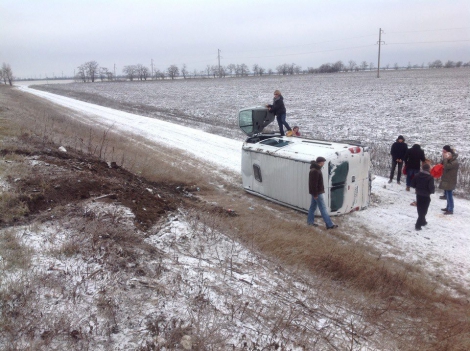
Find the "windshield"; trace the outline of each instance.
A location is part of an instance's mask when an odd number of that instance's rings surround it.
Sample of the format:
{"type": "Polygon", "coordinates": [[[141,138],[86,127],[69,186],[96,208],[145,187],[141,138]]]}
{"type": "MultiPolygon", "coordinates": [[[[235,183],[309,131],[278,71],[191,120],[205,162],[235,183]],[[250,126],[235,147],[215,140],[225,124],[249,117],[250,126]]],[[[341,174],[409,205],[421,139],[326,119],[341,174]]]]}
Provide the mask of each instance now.
{"type": "Polygon", "coordinates": [[[244,110],[239,113],[239,125],[243,132],[247,134],[252,134],[253,132],[253,125],[252,110],[244,110]]]}
{"type": "Polygon", "coordinates": [[[249,136],[252,136],[256,134],[260,134],[266,126],[270,124],[274,119],[275,117],[273,113],[269,112],[267,108],[263,107],[253,107],[251,108],[246,108],[239,111],[238,119],[239,121],[239,126],[242,131],[249,136]]]}

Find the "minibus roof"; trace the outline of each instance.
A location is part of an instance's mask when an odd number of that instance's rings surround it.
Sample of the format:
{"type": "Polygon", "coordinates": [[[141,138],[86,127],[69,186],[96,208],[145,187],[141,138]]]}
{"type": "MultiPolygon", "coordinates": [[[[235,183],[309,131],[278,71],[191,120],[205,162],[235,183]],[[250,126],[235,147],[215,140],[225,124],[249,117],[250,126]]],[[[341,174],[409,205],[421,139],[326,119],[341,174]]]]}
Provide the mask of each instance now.
{"type": "Polygon", "coordinates": [[[307,162],[314,160],[318,157],[321,156],[328,160],[336,157],[343,153],[352,154],[359,154],[364,152],[363,147],[353,144],[336,142],[332,142],[294,137],[285,137],[275,137],[264,140],[257,143],[245,143],[243,147],[244,150],[250,150],[255,152],[266,153],[276,156],[307,162]]]}

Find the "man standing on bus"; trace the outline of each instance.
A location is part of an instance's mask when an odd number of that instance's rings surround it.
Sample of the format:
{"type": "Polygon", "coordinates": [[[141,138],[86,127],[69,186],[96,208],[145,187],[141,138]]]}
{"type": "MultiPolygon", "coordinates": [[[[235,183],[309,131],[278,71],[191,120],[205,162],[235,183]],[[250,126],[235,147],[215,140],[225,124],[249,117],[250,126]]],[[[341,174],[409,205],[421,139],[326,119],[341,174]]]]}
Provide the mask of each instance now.
{"type": "Polygon", "coordinates": [[[316,160],[311,162],[310,170],[309,175],[309,192],[311,195],[311,203],[308,214],[307,221],[307,225],[318,226],[314,221],[315,219],[314,215],[318,205],[322,217],[326,225],[327,229],[333,229],[338,227],[338,225],[333,224],[327,210],[323,195],[325,192],[324,186],[323,177],[321,170],[326,160],[325,158],[320,156],[316,160]]]}
{"type": "Polygon", "coordinates": [[[281,136],[285,135],[283,127],[284,126],[286,127],[288,131],[292,131],[289,125],[286,121],[286,110],[281,93],[279,90],[275,90],[274,93],[273,104],[267,104],[266,106],[270,112],[272,112],[276,117],[279,127],[281,136]]]}

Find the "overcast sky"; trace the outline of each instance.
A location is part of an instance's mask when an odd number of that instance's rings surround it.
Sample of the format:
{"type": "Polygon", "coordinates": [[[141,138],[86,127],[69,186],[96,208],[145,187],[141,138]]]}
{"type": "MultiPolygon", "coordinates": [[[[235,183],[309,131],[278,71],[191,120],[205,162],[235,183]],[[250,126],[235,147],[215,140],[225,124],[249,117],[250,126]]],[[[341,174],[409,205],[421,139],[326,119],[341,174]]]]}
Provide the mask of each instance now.
{"type": "Polygon", "coordinates": [[[470,0],[330,0],[326,1],[308,0],[146,0],[0,0],[0,62],[10,63],[15,77],[71,76],[79,65],[87,61],[96,61],[103,67],[121,73],[123,66],[140,63],[150,67],[153,59],[154,69],[166,70],[170,64],[185,65],[190,72],[203,70],[207,65],[217,65],[217,49],[221,49],[221,65],[246,63],[250,69],[256,63],[267,69],[286,63],[295,63],[305,69],[342,60],[345,64],[350,60],[372,62],[377,66],[379,27],[383,30],[382,36],[381,65],[426,64],[437,59],[470,62],[470,0]]]}

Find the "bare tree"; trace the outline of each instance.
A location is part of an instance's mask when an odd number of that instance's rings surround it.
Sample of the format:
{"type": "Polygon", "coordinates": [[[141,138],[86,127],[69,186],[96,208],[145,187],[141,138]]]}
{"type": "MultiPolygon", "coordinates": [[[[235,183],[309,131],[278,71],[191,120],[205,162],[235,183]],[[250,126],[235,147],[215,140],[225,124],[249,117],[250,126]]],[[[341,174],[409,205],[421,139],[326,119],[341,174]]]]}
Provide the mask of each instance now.
{"type": "Polygon", "coordinates": [[[366,61],[362,61],[361,65],[361,69],[364,71],[367,69],[368,65],[366,61]]]}
{"type": "Polygon", "coordinates": [[[179,76],[179,68],[175,65],[174,64],[167,68],[168,76],[172,79],[179,76]]]}
{"type": "Polygon", "coordinates": [[[430,67],[435,68],[442,68],[443,66],[443,64],[441,60],[436,60],[430,64],[430,67]]]}
{"type": "Polygon", "coordinates": [[[233,75],[231,74],[235,73],[236,69],[236,65],[234,64],[228,64],[226,68],[230,75],[233,75]]]}
{"type": "Polygon", "coordinates": [[[184,79],[186,79],[187,75],[188,75],[188,71],[186,65],[187,64],[183,64],[181,71],[181,73],[184,79]]]}
{"type": "Polygon", "coordinates": [[[302,70],[301,66],[298,65],[294,63],[292,63],[290,68],[290,72],[293,72],[290,74],[300,74],[302,70]]]}
{"type": "Polygon", "coordinates": [[[374,64],[375,63],[371,62],[369,64],[369,70],[373,70],[374,68],[374,64]]]}
{"type": "Polygon", "coordinates": [[[394,65],[394,69],[397,70],[399,69],[399,67],[398,63],[395,63],[394,65]]]}
{"type": "Polygon", "coordinates": [[[13,75],[12,70],[10,65],[6,63],[3,63],[1,70],[1,76],[4,81],[5,86],[6,85],[8,80],[9,85],[12,86],[13,80],[13,75]]]}
{"type": "Polygon", "coordinates": [[[279,75],[280,74],[284,75],[288,74],[289,69],[289,65],[285,63],[285,64],[280,65],[276,67],[276,69],[279,75]]]}
{"type": "Polygon", "coordinates": [[[83,64],[79,66],[78,67],[77,73],[75,78],[78,82],[79,81],[87,82],[88,79],[86,69],[84,64],[83,64]]]}
{"type": "Polygon", "coordinates": [[[352,72],[357,66],[357,65],[355,61],[351,60],[348,63],[349,68],[352,72]]]}
{"type": "Polygon", "coordinates": [[[108,73],[109,73],[108,69],[104,67],[101,67],[99,71],[99,77],[101,81],[104,81],[105,78],[108,77],[108,73]]]}
{"type": "Polygon", "coordinates": [[[96,78],[99,73],[99,64],[95,61],[90,61],[85,63],[84,62],[84,66],[87,77],[92,81],[90,82],[94,82],[96,78]]]}
{"type": "Polygon", "coordinates": [[[258,64],[254,64],[252,68],[253,72],[253,75],[259,75],[259,66],[258,64]]]}
{"type": "Polygon", "coordinates": [[[345,67],[342,61],[337,61],[337,62],[333,64],[333,67],[335,72],[339,72],[343,71],[345,67]]]}
{"type": "Polygon", "coordinates": [[[147,80],[147,78],[151,76],[151,73],[149,68],[145,66],[143,66],[142,69],[141,74],[143,79],[146,80],[147,80]]]}
{"type": "Polygon", "coordinates": [[[149,68],[141,64],[137,64],[136,66],[135,64],[136,74],[140,81],[144,80],[148,80],[146,79],[150,76],[150,72],[149,68]]]}
{"type": "Polygon", "coordinates": [[[241,64],[240,67],[240,75],[243,76],[247,76],[250,72],[248,66],[245,64],[241,64]]]}
{"type": "Polygon", "coordinates": [[[165,74],[158,69],[157,68],[154,72],[155,79],[163,79],[165,78],[165,74]]]}
{"type": "Polygon", "coordinates": [[[226,68],[224,66],[220,66],[220,68],[219,73],[220,77],[226,77],[226,68]]]}
{"type": "Polygon", "coordinates": [[[455,63],[453,61],[449,60],[445,63],[444,67],[447,68],[451,68],[455,67],[455,63]]]}
{"type": "Polygon", "coordinates": [[[134,81],[133,80],[137,75],[137,69],[136,65],[126,65],[128,66],[124,66],[122,71],[127,77],[130,81],[134,81]]]}
{"type": "Polygon", "coordinates": [[[311,67],[307,67],[307,73],[309,74],[313,74],[317,72],[317,70],[315,68],[311,67]]]}
{"type": "Polygon", "coordinates": [[[207,75],[209,78],[211,73],[212,67],[209,65],[207,65],[205,70],[207,74],[207,75]]]}
{"type": "Polygon", "coordinates": [[[210,69],[212,76],[215,78],[219,76],[219,69],[218,65],[212,65],[210,69]]]}

